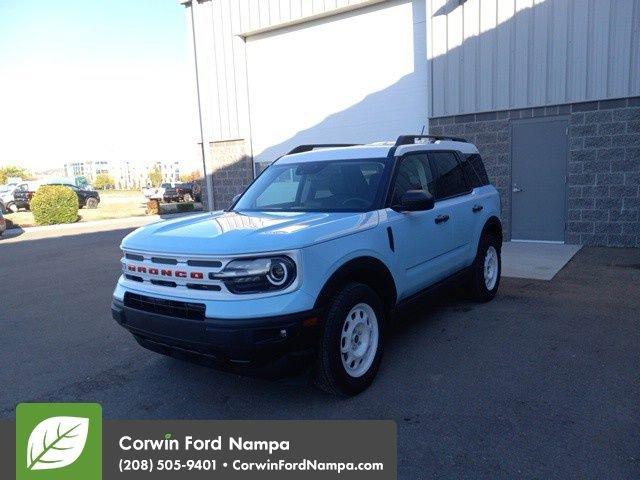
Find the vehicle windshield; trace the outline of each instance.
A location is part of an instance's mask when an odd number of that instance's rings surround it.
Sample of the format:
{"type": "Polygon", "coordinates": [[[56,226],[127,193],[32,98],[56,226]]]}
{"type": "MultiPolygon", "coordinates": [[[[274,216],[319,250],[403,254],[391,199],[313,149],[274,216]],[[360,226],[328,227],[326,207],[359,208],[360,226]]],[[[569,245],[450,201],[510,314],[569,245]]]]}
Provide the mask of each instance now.
{"type": "Polygon", "coordinates": [[[251,185],[234,206],[233,211],[309,211],[332,212],[368,211],[374,209],[381,190],[381,180],[386,164],[386,159],[361,159],[359,160],[340,160],[279,164],[272,165],[251,185]]]}

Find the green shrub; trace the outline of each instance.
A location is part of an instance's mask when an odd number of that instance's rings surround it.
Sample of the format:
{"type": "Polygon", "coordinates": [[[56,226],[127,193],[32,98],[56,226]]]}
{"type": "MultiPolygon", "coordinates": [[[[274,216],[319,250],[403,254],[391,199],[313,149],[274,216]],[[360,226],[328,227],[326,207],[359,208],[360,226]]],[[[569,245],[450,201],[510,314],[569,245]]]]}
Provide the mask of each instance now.
{"type": "Polygon", "coordinates": [[[177,206],[177,211],[180,212],[185,212],[194,210],[194,204],[192,203],[178,203],[177,206]]]}
{"type": "Polygon", "coordinates": [[[78,221],[78,214],[79,206],[77,194],[68,187],[60,186],[46,185],[39,188],[31,200],[30,207],[37,225],[48,225],[66,223],[72,223],[78,221]]]}

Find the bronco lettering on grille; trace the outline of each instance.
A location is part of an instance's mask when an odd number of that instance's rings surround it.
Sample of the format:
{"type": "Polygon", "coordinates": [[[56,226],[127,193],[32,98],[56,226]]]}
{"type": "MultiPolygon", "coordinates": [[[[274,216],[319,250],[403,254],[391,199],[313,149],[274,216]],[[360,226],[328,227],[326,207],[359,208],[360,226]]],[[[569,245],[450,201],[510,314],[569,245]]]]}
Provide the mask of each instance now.
{"type": "Polygon", "coordinates": [[[152,267],[148,268],[144,266],[138,266],[130,264],[126,264],[126,270],[133,272],[142,273],[147,273],[151,275],[158,276],[170,277],[183,278],[188,278],[188,277],[192,279],[201,280],[205,278],[205,276],[203,272],[194,271],[190,272],[179,270],[163,269],[159,269],[152,267]]]}

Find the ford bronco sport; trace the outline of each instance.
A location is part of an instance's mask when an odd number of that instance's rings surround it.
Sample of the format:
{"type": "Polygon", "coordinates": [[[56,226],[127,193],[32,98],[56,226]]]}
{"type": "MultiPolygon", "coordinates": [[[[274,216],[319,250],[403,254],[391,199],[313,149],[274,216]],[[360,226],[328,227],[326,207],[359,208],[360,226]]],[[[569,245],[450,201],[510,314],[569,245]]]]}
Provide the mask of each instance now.
{"type": "Polygon", "coordinates": [[[396,142],[361,145],[305,145],[296,148],[270,165],[226,211],[200,214],[157,223],[138,229],[122,240],[122,274],[113,293],[112,313],[117,322],[130,331],[142,346],[169,355],[212,360],[215,364],[253,366],[313,353],[316,384],[325,390],[342,395],[355,395],[369,386],[378,371],[385,339],[385,326],[402,305],[448,280],[464,280],[474,298],[483,303],[495,297],[500,281],[502,232],[499,195],[489,182],[476,146],[461,139],[421,135],[399,137],[396,142]]]}

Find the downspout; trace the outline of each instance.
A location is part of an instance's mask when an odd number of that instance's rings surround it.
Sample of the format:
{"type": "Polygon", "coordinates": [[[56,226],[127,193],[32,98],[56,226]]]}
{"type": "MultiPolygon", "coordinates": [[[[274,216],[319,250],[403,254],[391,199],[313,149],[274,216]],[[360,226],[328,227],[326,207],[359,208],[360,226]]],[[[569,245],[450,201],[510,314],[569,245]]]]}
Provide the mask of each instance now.
{"type": "Polygon", "coordinates": [[[205,146],[205,140],[202,113],[200,88],[199,81],[198,64],[197,47],[194,16],[197,0],[190,2],[191,14],[191,26],[193,46],[195,70],[196,90],[197,97],[198,113],[200,137],[201,156],[203,165],[203,170],[206,184],[207,196],[207,201],[208,211],[214,211],[213,180],[212,175],[207,175],[207,149],[205,146]]]}

